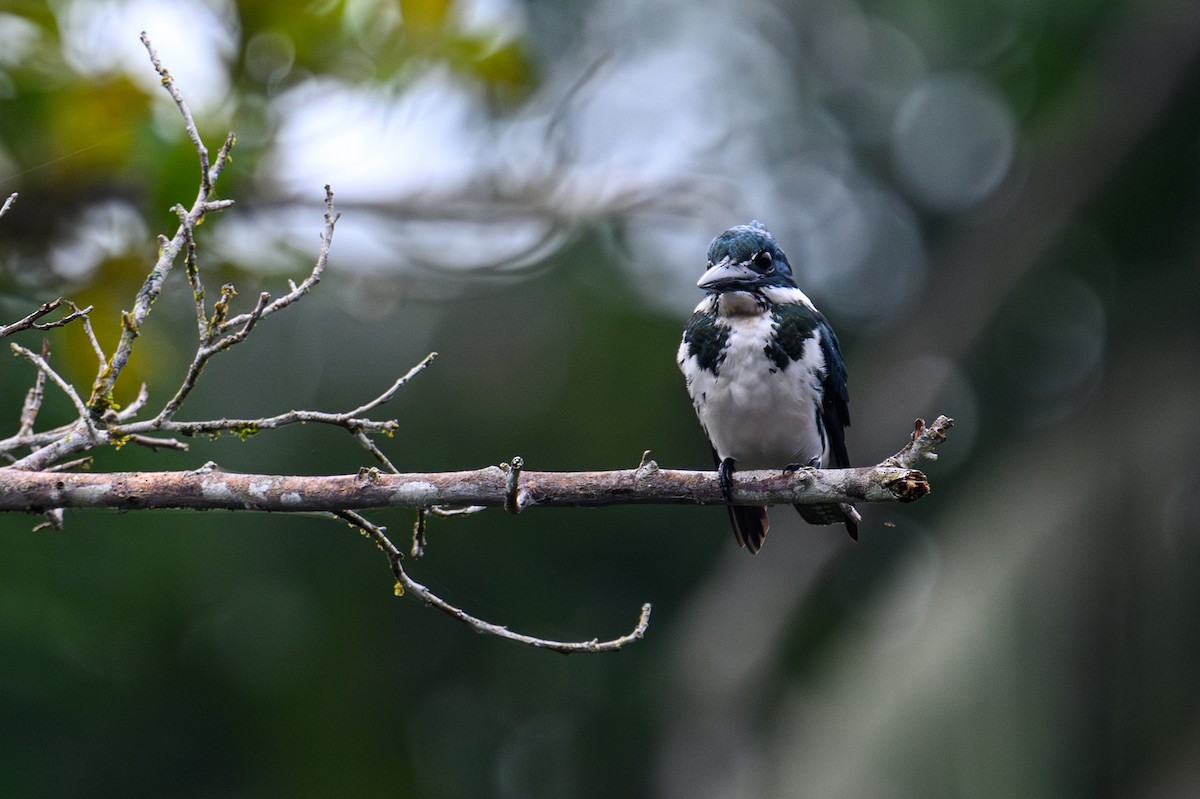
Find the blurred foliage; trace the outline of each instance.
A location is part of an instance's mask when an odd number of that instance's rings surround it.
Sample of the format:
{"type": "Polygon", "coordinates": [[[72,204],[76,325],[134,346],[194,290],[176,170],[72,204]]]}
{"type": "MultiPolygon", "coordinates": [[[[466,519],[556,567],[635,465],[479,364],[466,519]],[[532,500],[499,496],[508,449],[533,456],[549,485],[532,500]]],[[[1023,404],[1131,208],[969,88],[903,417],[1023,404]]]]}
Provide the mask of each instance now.
{"type": "MultiPolygon", "coordinates": [[[[0,322],[60,294],[96,307],[92,318],[107,348],[174,215],[197,192],[197,159],[135,38],[145,26],[192,106],[211,152],[231,129],[239,142],[217,191],[239,205],[205,223],[199,254],[211,290],[232,280],[243,302],[312,268],[321,211],[296,203],[281,164],[306,164],[346,198],[330,269],[318,291],[210,365],[183,415],[189,418],[355,408],[432,349],[441,357],[386,409],[402,426],[384,448],[403,470],[468,469],[522,455],[531,469],[632,467],[648,447],[663,466],[706,467],[709,456],[672,359],[708,238],[749,214],[767,217],[845,343],[852,395],[851,457],[881,459],[901,445],[914,417],[948,413],[960,422],[930,473],[935,493],[912,507],[870,507],[859,545],[777,509],[763,554],[736,552],[721,510],[683,507],[546,510],[432,521],[426,558],[408,564],[415,578],[486,619],[552,638],[608,637],[629,629],[643,600],[656,605],[648,638],[614,656],[562,658],[488,639],[392,593],[389,572],[367,540],[320,519],[228,514],[68,514],[65,531],[29,533],[36,518],[0,517],[6,556],[0,559],[0,794],[15,795],[769,796],[1192,796],[1200,789],[1200,624],[1197,619],[1200,341],[1194,306],[1200,291],[1200,8],[1167,0],[689,3],[324,0],[296,5],[257,0],[162,3],[10,0],[0,7],[0,195],[21,194],[0,225],[0,322]],[[290,163],[284,97],[322,82],[398,105],[433,75],[449,75],[417,110],[450,113],[505,169],[476,175],[456,127],[346,153],[345,140],[314,142],[290,163]],[[514,226],[548,216],[545,250],[517,268],[459,268],[482,240],[445,221],[514,226]],[[393,196],[356,188],[350,170],[387,171],[386,146],[413,147],[411,166],[467,173],[461,184],[393,196]]],[[[306,427],[250,437],[193,440],[191,452],[98,451],[96,470],[192,469],[210,459],[235,472],[352,472],[367,460],[343,434],[306,427]]],[[[178,386],[194,345],[189,291],[175,275],[143,331],[120,401],[145,381],[158,403],[178,386]]],[[[44,335],[63,373],[87,386],[96,366],[77,326],[44,335]]],[[[12,431],[33,371],[15,358],[0,362],[0,417],[12,431]]],[[[70,404],[50,390],[39,427],[70,419],[70,404]]],[[[401,544],[411,514],[378,513],[401,544]]],[[[332,116],[330,131],[366,129],[372,120],[332,116]]]]}
{"type": "MultiPolygon", "coordinates": [[[[0,139],[5,159],[4,185],[20,186],[25,204],[41,202],[42,192],[57,203],[119,188],[132,193],[143,213],[160,212],[194,192],[194,153],[168,110],[165,124],[155,124],[150,96],[144,83],[135,87],[124,74],[100,67],[80,75],[78,66],[64,62],[55,14],[42,2],[31,1],[0,10],[10,54],[0,65],[0,139]]],[[[521,40],[504,41],[459,29],[452,17],[450,0],[415,0],[397,3],[382,0],[307,3],[299,9],[270,2],[245,2],[234,7],[212,4],[234,18],[235,57],[228,67],[237,92],[228,100],[251,110],[268,96],[315,73],[403,85],[416,66],[428,61],[444,63],[490,89],[497,98],[520,99],[533,80],[531,63],[521,40]]],[[[232,194],[251,177],[254,159],[262,153],[254,140],[241,139],[235,157],[251,161],[225,177],[226,190],[232,194]]],[[[196,114],[200,129],[215,151],[230,112],[229,107],[196,114]]],[[[37,237],[42,243],[61,232],[27,225],[3,233],[7,237],[37,237]]],[[[53,224],[56,214],[31,215],[33,222],[53,224]]],[[[96,3],[114,11],[130,3],[96,3]]],[[[79,4],[67,3],[55,7],[61,12],[79,4]]]]}

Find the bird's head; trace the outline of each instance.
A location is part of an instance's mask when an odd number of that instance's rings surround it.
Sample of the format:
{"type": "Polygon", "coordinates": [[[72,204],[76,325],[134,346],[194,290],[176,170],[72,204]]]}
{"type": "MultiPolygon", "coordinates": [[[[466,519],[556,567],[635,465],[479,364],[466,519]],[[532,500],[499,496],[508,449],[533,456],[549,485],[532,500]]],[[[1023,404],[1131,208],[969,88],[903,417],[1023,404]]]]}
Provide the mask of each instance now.
{"type": "Polygon", "coordinates": [[[708,268],[696,285],[710,292],[751,291],[768,287],[796,287],[787,258],[770,232],[756,220],[749,224],[735,226],[718,235],[711,243],[708,252],[708,268]]]}

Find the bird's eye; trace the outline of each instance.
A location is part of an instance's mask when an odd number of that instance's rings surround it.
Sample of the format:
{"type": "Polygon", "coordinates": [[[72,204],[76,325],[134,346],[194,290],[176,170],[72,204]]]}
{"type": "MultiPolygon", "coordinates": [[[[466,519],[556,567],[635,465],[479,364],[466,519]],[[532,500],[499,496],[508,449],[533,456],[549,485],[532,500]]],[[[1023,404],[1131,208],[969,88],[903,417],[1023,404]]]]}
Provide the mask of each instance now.
{"type": "Polygon", "coordinates": [[[773,260],[770,252],[764,251],[754,257],[754,264],[756,269],[761,272],[766,273],[773,270],[773,260]]]}

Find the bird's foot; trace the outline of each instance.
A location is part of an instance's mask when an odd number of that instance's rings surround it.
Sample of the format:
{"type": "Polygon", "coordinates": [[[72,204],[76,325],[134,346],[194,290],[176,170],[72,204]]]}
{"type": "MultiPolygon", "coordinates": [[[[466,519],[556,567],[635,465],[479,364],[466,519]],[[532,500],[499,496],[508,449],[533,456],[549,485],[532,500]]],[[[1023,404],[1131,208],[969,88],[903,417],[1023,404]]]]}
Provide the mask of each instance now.
{"type": "Polygon", "coordinates": [[[722,495],[726,502],[731,502],[732,486],[732,476],[735,469],[733,458],[725,458],[720,463],[717,470],[718,474],[718,482],[722,495]]]}
{"type": "MultiPolygon", "coordinates": [[[[798,462],[793,462],[784,467],[783,472],[785,476],[793,474],[805,465],[798,462]]],[[[808,468],[820,468],[820,457],[814,457],[807,465],[808,468]]]]}

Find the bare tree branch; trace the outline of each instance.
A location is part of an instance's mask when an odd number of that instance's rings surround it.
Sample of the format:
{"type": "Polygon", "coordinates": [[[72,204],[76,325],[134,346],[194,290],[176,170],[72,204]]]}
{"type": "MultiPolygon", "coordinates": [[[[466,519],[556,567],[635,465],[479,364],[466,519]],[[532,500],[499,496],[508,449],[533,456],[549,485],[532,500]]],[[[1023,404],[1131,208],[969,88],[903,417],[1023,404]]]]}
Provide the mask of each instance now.
{"type": "MultiPolygon", "coordinates": [[[[212,200],[213,187],[228,159],[235,138],[229,133],[213,165],[185,100],[144,32],[140,38],[181,116],[200,163],[200,187],[190,209],[174,206],[180,223],[172,239],[159,235],[159,256],[136,295],[131,311],[123,312],[121,336],[111,358],[104,354],[87,315],[92,308],[81,310],[69,303],[73,313],[54,322],[38,322],[61,306],[63,299],[48,302],[18,322],[0,327],[0,337],[31,329],[44,330],[82,318],[85,333],[99,367],[87,400],[50,365],[48,346],[39,354],[14,343],[11,350],[37,368],[34,384],[26,396],[15,435],[0,440],[0,457],[10,462],[0,469],[0,493],[11,499],[11,509],[31,510],[36,505],[46,519],[34,529],[64,527],[64,508],[99,507],[112,500],[112,507],[203,506],[185,496],[191,490],[235,496],[233,485],[219,485],[227,476],[211,464],[189,473],[99,475],[64,471],[91,464],[91,458],[76,455],[109,444],[187,450],[187,443],[157,434],[176,433],[184,435],[234,433],[243,438],[265,430],[308,421],[344,427],[372,458],[393,474],[386,479],[403,481],[390,461],[369,435],[393,433],[399,422],[367,418],[433,361],[433,352],[376,397],[343,414],[298,409],[267,418],[179,421],[175,419],[211,359],[246,340],[264,318],[286,309],[309,293],[319,282],[327,265],[337,219],[331,187],[325,185],[325,222],[315,266],[301,283],[288,282],[288,291],[276,300],[263,291],[249,312],[231,314],[236,288],[226,284],[209,312],[194,232],[207,213],[231,207],[232,200],[212,200]],[[157,297],[181,254],[193,296],[198,346],[181,384],[172,397],[151,418],[137,419],[150,401],[144,384],[133,402],[123,409],[115,401],[114,390],[157,297]],[[76,409],[77,420],[47,431],[34,430],[48,380],[64,392],[76,409]],[[88,477],[102,479],[87,485],[88,477]]],[[[471,615],[441,598],[404,572],[399,551],[388,538],[385,530],[351,509],[361,505],[339,501],[318,509],[325,516],[349,522],[370,536],[387,558],[396,580],[396,592],[409,594],[482,632],[531,646],[567,653],[613,651],[643,636],[649,622],[650,606],[645,605],[632,632],[611,640],[557,641],[521,634],[471,615]]],[[[254,495],[266,486],[251,478],[237,507],[255,508],[254,495]]],[[[383,474],[371,468],[348,480],[362,486],[377,485],[383,474]]],[[[15,193],[0,208],[1,217],[15,201],[15,193]]],[[[267,493],[289,504],[290,500],[267,486],[267,493]]],[[[514,471],[509,479],[514,499],[518,472],[514,471]]],[[[351,495],[342,488],[332,496],[342,501],[351,495]]],[[[419,519],[425,519],[425,502],[419,502],[419,519]]]]}
{"type": "MultiPolygon", "coordinates": [[[[516,512],[532,507],[593,507],[636,504],[724,504],[716,472],[661,469],[652,460],[634,469],[586,472],[550,472],[521,471],[496,466],[470,471],[406,474],[387,474],[367,468],[354,475],[302,476],[229,473],[215,467],[193,471],[48,475],[0,467],[0,511],[41,511],[49,507],[118,509],[173,508],[306,512],[377,508],[424,508],[447,505],[515,508],[516,512]]],[[[802,503],[915,501],[930,492],[926,475],[910,466],[920,458],[931,456],[953,422],[944,415],[927,428],[919,419],[912,439],[900,452],[876,466],[846,469],[800,469],[791,474],[781,471],[737,471],[731,496],[735,504],[773,505],[802,503]]]]}
{"type": "Polygon", "coordinates": [[[5,468],[13,470],[24,470],[34,472],[49,469],[62,460],[82,452],[102,446],[110,442],[111,438],[107,430],[96,426],[87,420],[80,419],[69,425],[51,431],[52,435],[21,437],[15,437],[0,443],[10,443],[15,446],[25,446],[38,447],[29,455],[17,460],[5,468]],[[31,439],[36,442],[49,441],[45,445],[26,443],[31,439]]]}
{"type": "Polygon", "coordinates": [[[130,356],[134,342],[180,253],[192,236],[192,232],[208,212],[229,208],[232,204],[232,200],[210,201],[213,186],[228,160],[228,154],[234,142],[233,134],[229,134],[219,152],[216,163],[210,166],[208,152],[199,134],[191,112],[169,73],[162,64],[144,31],[140,37],[165,88],[169,92],[185,122],[186,131],[197,153],[201,169],[201,183],[197,197],[189,211],[179,209],[180,225],[172,239],[162,242],[159,258],[137,294],[133,310],[123,315],[122,334],[114,354],[95,382],[88,405],[93,415],[100,416],[113,405],[112,391],[130,356]]]}

